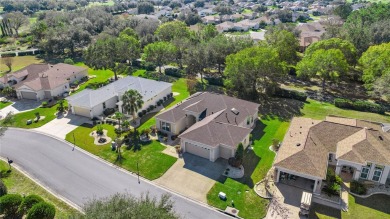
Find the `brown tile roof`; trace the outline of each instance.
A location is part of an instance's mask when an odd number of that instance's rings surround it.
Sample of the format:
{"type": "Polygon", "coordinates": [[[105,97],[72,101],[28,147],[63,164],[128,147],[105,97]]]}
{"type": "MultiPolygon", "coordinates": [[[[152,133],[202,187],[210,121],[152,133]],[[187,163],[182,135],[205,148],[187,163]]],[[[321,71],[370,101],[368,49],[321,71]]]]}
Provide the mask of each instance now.
{"type": "Polygon", "coordinates": [[[336,158],[364,164],[367,162],[373,162],[388,165],[390,164],[390,134],[381,131],[381,129],[374,130],[366,127],[379,127],[377,123],[367,124],[370,122],[353,119],[329,117],[324,121],[313,120],[308,118],[293,118],[287,134],[286,134],[282,145],[277,155],[274,165],[295,171],[301,173],[312,175],[324,179],[326,175],[328,155],[330,153],[336,154],[336,158]],[[358,124],[365,126],[360,128],[358,124]]]}
{"type": "Polygon", "coordinates": [[[42,90],[50,90],[66,83],[68,83],[67,79],[80,72],[86,70],[86,68],[82,67],[75,66],[61,63],[55,65],[41,64],[33,64],[32,68],[31,66],[26,67],[24,71],[28,72],[27,78],[14,86],[16,89],[24,85],[36,91],[42,90]]]}

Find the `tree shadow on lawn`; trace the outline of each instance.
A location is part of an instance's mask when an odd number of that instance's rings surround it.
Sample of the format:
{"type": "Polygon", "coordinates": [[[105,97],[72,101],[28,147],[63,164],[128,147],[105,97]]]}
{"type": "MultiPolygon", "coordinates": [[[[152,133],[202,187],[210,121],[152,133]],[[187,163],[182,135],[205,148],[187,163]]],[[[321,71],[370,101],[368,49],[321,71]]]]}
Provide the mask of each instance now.
{"type": "Polygon", "coordinates": [[[389,209],[390,203],[390,195],[378,194],[377,195],[373,195],[367,198],[360,198],[355,196],[355,202],[356,204],[364,206],[368,208],[375,209],[375,210],[383,212],[387,214],[390,214],[390,207],[389,209]]]}
{"type": "Polygon", "coordinates": [[[288,121],[292,119],[293,117],[302,115],[301,110],[303,107],[305,103],[304,102],[292,99],[282,98],[268,98],[270,99],[263,100],[260,104],[259,110],[259,114],[263,115],[261,119],[274,119],[279,118],[279,120],[284,121],[288,121]]]}
{"type": "Polygon", "coordinates": [[[244,175],[242,178],[236,179],[232,179],[234,180],[241,183],[246,185],[251,188],[254,188],[254,182],[251,176],[253,176],[252,175],[261,159],[261,158],[256,155],[253,150],[247,150],[249,149],[245,150],[243,164],[242,164],[244,168],[244,175]]]}

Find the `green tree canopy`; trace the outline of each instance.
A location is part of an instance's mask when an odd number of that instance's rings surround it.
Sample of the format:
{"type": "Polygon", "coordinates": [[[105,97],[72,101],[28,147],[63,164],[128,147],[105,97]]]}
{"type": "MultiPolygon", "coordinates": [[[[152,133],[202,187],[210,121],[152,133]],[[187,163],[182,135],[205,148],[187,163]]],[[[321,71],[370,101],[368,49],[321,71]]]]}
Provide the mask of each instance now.
{"type": "Polygon", "coordinates": [[[116,194],[111,197],[102,199],[95,200],[91,201],[84,206],[85,218],[88,219],[93,219],[97,218],[104,219],[117,219],[140,218],[148,218],[171,219],[175,219],[180,217],[173,211],[173,203],[170,199],[170,196],[166,194],[162,195],[160,199],[155,198],[150,196],[149,194],[143,195],[139,198],[137,198],[129,194],[116,194]]]}
{"type": "Polygon", "coordinates": [[[286,30],[275,30],[266,34],[266,40],[268,44],[277,49],[279,56],[280,59],[288,64],[294,64],[298,61],[298,57],[297,52],[299,49],[299,44],[298,40],[294,35],[293,33],[286,30]]]}
{"type": "Polygon", "coordinates": [[[245,49],[235,54],[229,55],[226,60],[226,65],[225,74],[226,78],[225,83],[228,89],[236,92],[238,96],[247,99],[257,100],[259,92],[269,91],[267,90],[272,87],[285,75],[285,69],[284,69],[278,54],[277,50],[268,46],[262,45],[245,49]]]}
{"type": "Polygon", "coordinates": [[[161,75],[161,67],[166,64],[167,64],[171,61],[173,61],[176,54],[176,48],[172,43],[168,42],[157,42],[146,45],[144,49],[143,59],[146,61],[155,63],[159,68],[159,72],[161,75]]]}
{"type": "Polygon", "coordinates": [[[326,50],[331,49],[339,49],[343,54],[346,59],[350,65],[355,65],[357,62],[357,53],[356,49],[352,43],[346,40],[343,40],[339,38],[330,38],[332,39],[323,40],[316,42],[312,44],[307,48],[305,52],[305,56],[310,56],[316,51],[322,49],[326,50]]]}
{"type": "Polygon", "coordinates": [[[163,24],[158,27],[155,33],[159,38],[160,40],[165,41],[170,41],[174,39],[175,38],[189,38],[191,34],[189,29],[184,22],[178,21],[174,21],[170,22],[167,22],[163,24]]]}
{"type": "Polygon", "coordinates": [[[375,81],[380,78],[384,75],[390,72],[390,43],[386,43],[378,45],[372,46],[365,52],[364,52],[359,60],[359,62],[362,66],[363,71],[363,75],[362,79],[365,84],[365,88],[370,91],[373,90],[373,86],[375,81]]]}
{"type": "Polygon", "coordinates": [[[305,56],[296,66],[297,72],[297,76],[310,79],[313,78],[319,78],[322,82],[322,88],[324,92],[325,90],[326,81],[337,81],[339,77],[345,74],[348,69],[348,65],[346,60],[341,50],[337,49],[328,49],[330,50],[319,49],[309,56],[305,56]]]}

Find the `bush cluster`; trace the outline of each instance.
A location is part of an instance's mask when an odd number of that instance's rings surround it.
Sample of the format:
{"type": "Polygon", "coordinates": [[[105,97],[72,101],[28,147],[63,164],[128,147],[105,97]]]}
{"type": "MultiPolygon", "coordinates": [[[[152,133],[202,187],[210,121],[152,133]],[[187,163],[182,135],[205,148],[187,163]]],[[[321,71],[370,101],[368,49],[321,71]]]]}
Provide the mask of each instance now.
{"type": "Polygon", "coordinates": [[[115,109],[113,108],[106,108],[103,112],[104,115],[106,116],[113,115],[111,114],[115,113],[115,109]]]}
{"type": "Polygon", "coordinates": [[[176,68],[165,68],[165,74],[171,76],[180,78],[181,76],[182,78],[182,73],[180,69],[176,68]]]}
{"type": "Polygon", "coordinates": [[[224,82],[222,77],[206,77],[203,79],[207,80],[209,85],[224,86],[224,82]]]}
{"type": "Polygon", "coordinates": [[[352,181],[350,184],[350,191],[353,193],[360,195],[365,195],[367,191],[367,189],[364,184],[361,183],[357,181],[352,181]]]}
{"type": "Polygon", "coordinates": [[[385,113],[385,108],[382,106],[378,104],[367,101],[359,100],[355,101],[349,100],[348,99],[336,98],[334,102],[335,106],[341,108],[350,109],[360,111],[376,113],[383,114],[385,113]]]}
{"type": "Polygon", "coordinates": [[[302,101],[306,101],[308,96],[305,93],[293,90],[288,90],[281,88],[277,88],[275,91],[274,95],[280,97],[294,99],[302,101]]]}

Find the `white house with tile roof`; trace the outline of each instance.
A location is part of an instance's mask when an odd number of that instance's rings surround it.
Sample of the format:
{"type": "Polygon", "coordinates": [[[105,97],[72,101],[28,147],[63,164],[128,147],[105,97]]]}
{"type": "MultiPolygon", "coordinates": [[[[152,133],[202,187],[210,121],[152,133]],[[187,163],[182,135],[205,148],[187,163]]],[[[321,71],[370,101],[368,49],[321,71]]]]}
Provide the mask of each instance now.
{"type": "Polygon", "coordinates": [[[101,88],[94,90],[90,89],[86,89],[80,92],[66,98],[68,101],[70,110],[74,114],[92,118],[102,115],[104,110],[107,108],[111,108],[118,109],[118,111],[122,112],[122,95],[129,90],[136,90],[141,94],[144,103],[142,107],[138,112],[146,109],[151,105],[156,105],[159,100],[165,98],[172,93],[172,84],[138,77],[129,76],[118,80],[101,88]]]}

